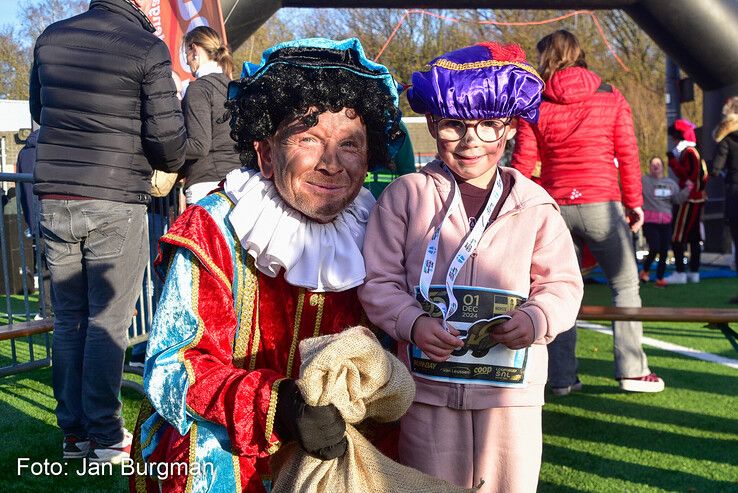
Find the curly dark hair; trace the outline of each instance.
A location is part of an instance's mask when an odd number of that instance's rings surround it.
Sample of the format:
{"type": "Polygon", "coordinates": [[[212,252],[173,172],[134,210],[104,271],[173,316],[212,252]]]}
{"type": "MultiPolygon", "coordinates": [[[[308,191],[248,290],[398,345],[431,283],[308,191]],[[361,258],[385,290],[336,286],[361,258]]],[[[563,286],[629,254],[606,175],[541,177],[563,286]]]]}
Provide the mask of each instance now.
{"type": "Polygon", "coordinates": [[[387,145],[390,140],[400,138],[403,134],[399,127],[400,112],[382,81],[356,74],[348,70],[329,68],[308,68],[286,64],[276,64],[259,78],[245,78],[238,81],[240,92],[237,98],[226,102],[226,106],[230,114],[231,137],[236,141],[236,148],[244,167],[258,169],[256,154],[253,143],[273,136],[281,123],[299,118],[308,126],[315,126],[318,121],[318,115],[326,111],[337,112],[346,107],[355,111],[367,128],[368,154],[369,169],[386,165],[391,161],[387,145]],[[308,114],[310,107],[318,110],[308,114]]]}

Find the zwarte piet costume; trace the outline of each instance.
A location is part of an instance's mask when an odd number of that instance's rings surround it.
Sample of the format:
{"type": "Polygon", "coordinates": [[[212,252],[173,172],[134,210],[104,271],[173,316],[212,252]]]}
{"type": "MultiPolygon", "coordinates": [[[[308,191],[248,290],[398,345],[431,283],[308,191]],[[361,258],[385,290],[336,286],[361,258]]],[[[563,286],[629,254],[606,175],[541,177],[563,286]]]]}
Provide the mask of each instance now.
{"type": "MultiPolygon", "coordinates": [[[[297,379],[300,366],[298,344],[303,339],[338,332],[366,321],[355,290],[364,281],[365,271],[361,249],[369,213],[375,202],[370,192],[364,188],[330,223],[317,223],[283,201],[274,182],[252,167],[230,171],[221,189],[186,210],[162,239],[158,266],[167,277],[148,343],[144,384],[152,409],[139,415],[137,462],[153,467],[161,463],[186,465],[166,479],[138,474],[131,486],[140,491],[184,491],[263,492],[269,484],[269,457],[281,446],[277,413],[283,403],[277,388],[287,379],[297,379]]],[[[232,82],[228,96],[238,104],[243,93],[253,83],[268,84],[263,76],[279,64],[298,68],[303,75],[311,70],[347,71],[379,82],[374,90],[388,92],[391,109],[378,132],[389,135],[399,119],[396,87],[387,69],[366,59],[358,40],[305,39],[281,44],[266,51],[259,66],[247,66],[242,80],[232,82]]],[[[286,111],[283,122],[301,116],[301,101],[293,101],[295,108],[278,108],[286,111]]],[[[386,140],[388,146],[398,146],[394,134],[386,140]]],[[[343,105],[339,96],[333,99],[338,111],[343,105]]]]}

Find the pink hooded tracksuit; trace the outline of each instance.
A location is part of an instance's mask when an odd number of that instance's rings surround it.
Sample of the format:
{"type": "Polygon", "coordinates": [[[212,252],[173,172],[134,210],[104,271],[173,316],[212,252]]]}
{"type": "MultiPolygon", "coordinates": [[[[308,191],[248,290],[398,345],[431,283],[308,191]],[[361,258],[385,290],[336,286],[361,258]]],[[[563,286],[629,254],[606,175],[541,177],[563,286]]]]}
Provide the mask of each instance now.
{"type": "MultiPolygon", "coordinates": [[[[544,386],[547,378],[547,345],[557,334],[574,326],[583,293],[583,285],[571,237],[554,201],[543,189],[512,168],[498,168],[499,172],[512,175],[514,183],[495,220],[486,228],[475,251],[462,268],[454,285],[499,289],[527,295],[527,300],[518,307],[532,319],[536,339],[528,354],[528,383],[525,389],[433,381],[416,376],[416,401],[402,422],[400,452],[403,462],[466,487],[485,479],[484,491],[535,491],[540,460],[541,439],[540,420],[544,386]],[[489,426],[505,426],[506,433],[498,433],[489,426]],[[517,438],[499,443],[507,434],[517,438]]],[[[398,341],[398,357],[408,365],[408,345],[414,321],[425,313],[414,295],[429,240],[451,202],[452,180],[437,161],[428,165],[419,173],[402,176],[387,187],[371,214],[364,243],[364,255],[367,273],[366,283],[359,289],[359,297],[370,320],[398,341]]],[[[433,284],[444,284],[449,265],[470,229],[464,208],[460,201],[441,231],[433,284]]]]}

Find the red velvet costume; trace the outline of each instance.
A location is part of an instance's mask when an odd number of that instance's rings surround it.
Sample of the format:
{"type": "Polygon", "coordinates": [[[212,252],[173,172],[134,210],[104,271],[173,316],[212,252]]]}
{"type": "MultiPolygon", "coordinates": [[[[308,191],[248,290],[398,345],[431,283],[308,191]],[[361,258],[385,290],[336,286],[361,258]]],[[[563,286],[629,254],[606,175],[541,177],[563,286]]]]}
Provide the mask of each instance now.
{"type": "MultiPolygon", "coordinates": [[[[160,305],[172,306],[171,313],[157,311],[148,352],[146,387],[156,413],[139,418],[141,448],[147,463],[215,463],[216,473],[210,477],[203,475],[175,475],[161,482],[163,492],[198,490],[196,482],[202,481],[215,491],[264,492],[262,478],[268,475],[268,456],[279,448],[279,438],[273,430],[278,381],[286,377],[297,379],[300,365],[298,346],[300,339],[334,333],[366,321],[354,288],[340,292],[313,292],[288,284],[281,273],[274,279],[257,270],[230,228],[227,219],[232,204],[224,194],[213,194],[201,205],[188,208],[162,239],[162,250],[159,260],[169,266],[167,281],[160,305]],[[192,307],[182,307],[186,302],[175,297],[187,295],[166,289],[180,287],[189,269],[192,307]],[[185,403],[177,401],[186,394],[186,412],[181,412],[185,403]],[[191,335],[182,334],[190,325],[191,335]],[[223,450],[210,451],[213,444],[223,450]],[[196,324],[186,322],[193,315],[196,324]],[[231,452],[230,461],[224,458],[231,452]]],[[[139,491],[160,491],[156,481],[139,477],[133,483],[139,491]]],[[[136,455],[142,461],[140,449],[136,455]]]]}
{"type": "Polygon", "coordinates": [[[688,179],[695,185],[686,202],[680,205],[674,220],[674,228],[672,240],[676,242],[683,242],[688,241],[690,236],[698,233],[702,212],[707,196],[705,189],[708,176],[707,170],[696,147],[688,146],[683,150],[678,158],[669,153],[669,165],[678,179],[680,188],[684,188],[688,179]]]}

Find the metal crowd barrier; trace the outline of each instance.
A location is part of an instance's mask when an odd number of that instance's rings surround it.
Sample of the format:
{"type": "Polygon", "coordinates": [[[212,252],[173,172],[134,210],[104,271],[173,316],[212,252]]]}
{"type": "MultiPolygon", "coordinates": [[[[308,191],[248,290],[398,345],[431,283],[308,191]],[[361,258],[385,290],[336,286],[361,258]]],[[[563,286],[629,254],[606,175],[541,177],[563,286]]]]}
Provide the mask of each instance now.
{"type": "MultiPolygon", "coordinates": [[[[3,219],[0,223],[0,270],[2,274],[0,309],[0,330],[11,330],[19,325],[31,323],[35,320],[44,320],[50,324],[52,315],[44,300],[48,298],[50,279],[44,263],[38,198],[31,193],[31,202],[36,205],[30,209],[29,225],[24,218],[21,204],[30,191],[33,178],[31,174],[11,173],[0,173],[0,182],[3,186],[2,191],[3,219]]],[[[180,187],[176,186],[167,197],[153,198],[148,210],[148,239],[150,247],[150,258],[145,270],[143,282],[129,331],[129,342],[131,346],[146,341],[163,283],[153,272],[153,263],[156,257],[158,240],[168,229],[180,212],[180,187]]],[[[51,334],[47,331],[39,334],[0,340],[0,377],[44,366],[51,365],[51,334]]]]}

